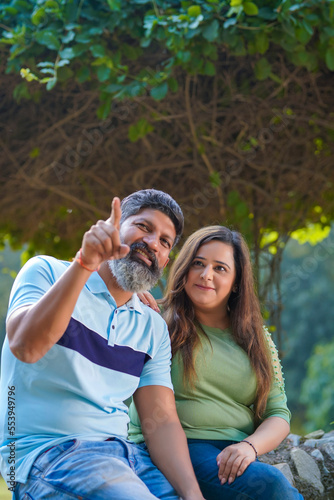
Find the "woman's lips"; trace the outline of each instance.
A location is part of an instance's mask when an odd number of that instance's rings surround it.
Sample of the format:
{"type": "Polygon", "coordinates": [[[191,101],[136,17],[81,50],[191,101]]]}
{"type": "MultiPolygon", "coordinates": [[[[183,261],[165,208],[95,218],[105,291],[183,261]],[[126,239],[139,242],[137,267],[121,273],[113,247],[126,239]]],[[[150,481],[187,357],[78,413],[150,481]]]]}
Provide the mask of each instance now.
{"type": "Polygon", "coordinates": [[[214,288],[201,285],[197,285],[197,283],[195,286],[200,289],[206,291],[214,290],[214,288]]]}

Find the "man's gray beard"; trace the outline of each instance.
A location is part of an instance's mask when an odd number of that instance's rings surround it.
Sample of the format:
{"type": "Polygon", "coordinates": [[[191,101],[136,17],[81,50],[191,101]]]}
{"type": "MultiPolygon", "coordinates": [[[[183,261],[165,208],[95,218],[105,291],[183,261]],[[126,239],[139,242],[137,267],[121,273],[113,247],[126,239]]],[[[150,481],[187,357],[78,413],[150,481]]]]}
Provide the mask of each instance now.
{"type": "Polygon", "coordinates": [[[116,280],[118,284],[123,290],[135,293],[146,291],[154,287],[157,282],[162,275],[164,269],[158,269],[153,271],[143,263],[134,260],[127,255],[125,258],[108,261],[109,268],[116,280]]]}

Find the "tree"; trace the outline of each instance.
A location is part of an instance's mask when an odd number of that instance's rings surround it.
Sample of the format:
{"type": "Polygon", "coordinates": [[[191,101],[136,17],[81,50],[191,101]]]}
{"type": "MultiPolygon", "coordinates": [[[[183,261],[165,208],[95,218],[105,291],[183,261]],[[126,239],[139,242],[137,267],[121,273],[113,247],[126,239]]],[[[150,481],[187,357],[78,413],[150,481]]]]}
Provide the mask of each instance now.
{"type": "Polygon", "coordinates": [[[106,217],[112,194],[123,196],[136,189],[149,186],[167,190],[182,204],[186,218],[186,235],[201,224],[222,223],[241,229],[252,247],[259,281],[261,261],[269,269],[260,292],[263,297],[275,284],[279,303],[279,272],[282,253],[289,234],[312,223],[328,228],[333,216],[333,121],[328,109],[333,109],[332,74],[334,67],[334,2],[313,0],[202,1],[94,0],[81,1],[67,0],[13,0],[1,6],[2,62],[6,72],[0,81],[4,97],[1,110],[5,127],[1,141],[4,150],[1,181],[4,195],[0,201],[0,229],[3,238],[10,235],[12,245],[30,242],[27,255],[40,251],[68,258],[75,253],[84,230],[98,217],[106,217]],[[25,79],[19,82],[19,72],[25,79]]]}
{"type": "Polygon", "coordinates": [[[307,362],[307,377],[303,383],[302,390],[301,399],[307,408],[307,416],[312,427],[321,428],[328,431],[331,430],[330,425],[334,416],[334,396],[333,389],[334,367],[333,363],[334,355],[334,342],[332,341],[325,344],[316,344],[312,355],[307,362]]]}

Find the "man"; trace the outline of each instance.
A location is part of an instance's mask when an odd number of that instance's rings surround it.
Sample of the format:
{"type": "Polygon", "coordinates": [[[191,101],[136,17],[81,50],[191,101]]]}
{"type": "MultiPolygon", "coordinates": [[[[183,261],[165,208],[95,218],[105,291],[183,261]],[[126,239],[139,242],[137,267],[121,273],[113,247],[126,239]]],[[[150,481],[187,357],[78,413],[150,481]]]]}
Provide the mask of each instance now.
{"type": "Polygon", "coordinates": [[[177,499],[177,494],[188,500],[203,500],[191,466],[186,439],[177,417],[170,378],[170,346],[166,325],[157,313],[140,303],[135,293],[152,287],[162,273],[170,251],[179,238],[183,228],[183,216],[180,208],[169,195],[155,190],[143,190],[132,194],[121,202],[114,197],[110,219],[95,224],[84,236],[82,246],[72,264],[41,255],[31,259],[19,273],[12,290],[7,318],[7,336],[3,348],[1,385],[1,434],[1,471],[16,498],[42,499],[46,498],[104,500],[177,499]],[[137,446],[126,440],[128,416],[124,401],[133,394],[151,457],[156,467],[151,463],[146,447],[137,446]],[[175,491],[162,474],[174,485],[175,491]]]}

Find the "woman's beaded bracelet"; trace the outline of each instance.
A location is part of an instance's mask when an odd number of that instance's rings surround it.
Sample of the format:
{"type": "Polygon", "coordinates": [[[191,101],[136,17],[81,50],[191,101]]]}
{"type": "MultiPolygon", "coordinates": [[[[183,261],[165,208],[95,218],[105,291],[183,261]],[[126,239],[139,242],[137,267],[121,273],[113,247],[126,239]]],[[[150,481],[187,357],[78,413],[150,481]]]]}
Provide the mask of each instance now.
{"type": "Polygon", "coordinates": [[[254,445],[250,442],[246,440],[242,440],[241,442],[244,442],[249,444],[253,449],[255,453],[257,459],[258,455],[257,451],[254,445]]]}
{"type": "Polygon", "coordinates": [[[78,253],[79,253],[79,255],[77,254],[76,258],[74,260],[79,263],[80,266],[86,270],[90,272],[94,272],[99,270],[100,266],[98,266],[98,268],[93,270],[89,268],[83,263],[82,258],[82,249],[81,247],[78,253]]]}

